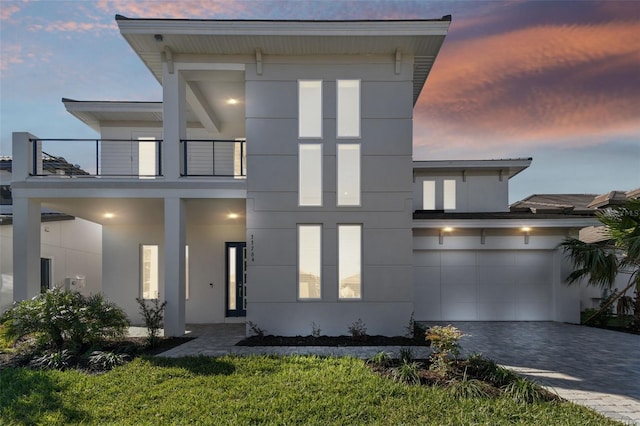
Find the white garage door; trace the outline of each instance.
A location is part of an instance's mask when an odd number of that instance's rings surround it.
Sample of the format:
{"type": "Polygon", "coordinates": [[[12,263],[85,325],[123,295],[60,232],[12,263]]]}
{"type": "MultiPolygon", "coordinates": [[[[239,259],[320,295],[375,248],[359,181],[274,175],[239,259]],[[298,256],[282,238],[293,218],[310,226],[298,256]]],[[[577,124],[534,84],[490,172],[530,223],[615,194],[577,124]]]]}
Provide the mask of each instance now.
{"type": "Polygon", "coordinates": [[[552,297],[552,278],[553,252],[545,250],[529,251],[414,251],[414,302],[415,318],[419,320],[460,321],[510,321],[553,320],[552,297]]]}

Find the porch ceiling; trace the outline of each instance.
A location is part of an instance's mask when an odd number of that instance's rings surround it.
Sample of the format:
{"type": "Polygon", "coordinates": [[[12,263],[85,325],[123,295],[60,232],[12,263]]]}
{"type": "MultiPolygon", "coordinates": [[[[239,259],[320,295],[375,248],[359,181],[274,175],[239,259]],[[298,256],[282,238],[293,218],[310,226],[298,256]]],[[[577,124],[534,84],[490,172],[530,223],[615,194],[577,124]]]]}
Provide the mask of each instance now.
{"type": "MultiPolygon", "coordinates": [[[[56,199],[41,199],[42,205],[46,208],[104,225],[164,225],[164,208],[163,199],[157,198],[58,198],[56,199]]],[[[205,225],[230,223],[245,220],[245,199],[190,199],[186,200],[187,222],[205,225]],[[231,213],[238,217],[230,217],[231,213]]]]}

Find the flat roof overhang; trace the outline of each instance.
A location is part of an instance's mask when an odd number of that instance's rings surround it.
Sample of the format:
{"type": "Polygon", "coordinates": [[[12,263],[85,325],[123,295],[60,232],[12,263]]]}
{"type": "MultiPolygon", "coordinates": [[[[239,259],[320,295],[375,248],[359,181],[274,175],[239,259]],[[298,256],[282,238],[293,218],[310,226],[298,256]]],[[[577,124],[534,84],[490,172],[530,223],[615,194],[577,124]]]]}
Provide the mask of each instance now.
{"type": "Polygon", "coordinates": [[[256,58],[256,51],[263,55],[300,56],[347,55],[387,55],[395,58],[397,54],[414,56],[414,83],[413,100],[415,104],[441,47],[451,22],[450,15],[436,20],[377,20],[355,21],[219,20],[161,19],[132,19],[116,14],[116,21],[123,37],[161,83],[163,55],[167,48],[172,54],[246,56],[256,58]]]}
{"type": "Polygon", "coordinates": [[[440,160],[418,161],[413,161],[413,167],[414,175],[419,175],[422,173],[441,172],[476,171],[482,170],[502,172],[509,178],[511,178],[529,167],[533,159],[531,158],[517,158],[513,159],[470,160],[440,160]]]}

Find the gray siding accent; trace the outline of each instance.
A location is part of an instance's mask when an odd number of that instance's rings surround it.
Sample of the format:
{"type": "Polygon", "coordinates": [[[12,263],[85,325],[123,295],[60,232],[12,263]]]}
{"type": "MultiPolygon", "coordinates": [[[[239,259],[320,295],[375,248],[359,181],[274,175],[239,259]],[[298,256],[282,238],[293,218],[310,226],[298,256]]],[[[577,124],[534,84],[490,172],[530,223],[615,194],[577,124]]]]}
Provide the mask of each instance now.
{"type": "Polygon", "coordinates": [[[401,73],[396,76],[394,58],[369,60],[364,56],[333,58],[290,58],[287,63],[264,63],[262,75],[256,75],[254,65],[248,64],[246,71],[248,169],[247,184],[247,242],[254,240],[253,259],[249,261],[248,318],[271,333],[287,335],[311,334],[311,322],[315,322],[328,334],[346,334],[348,326],[359,318],[363,319],[371,334],[402,334],[412,311],[413,284],[411,259],[412,247],[412,57],[403,58],[401,73]],[[297,301],[297,254],[296,225],[316,223],[323,225],[322,256],[322,301],[297,301]],[[338,224],[362,224],[362,300],[338,301],[337,228],[338,224]],[[323,144],[323,205],[319,207],[297,207],[298,145],[301,141],[323,144]],[[361,207],[336,207],[336,143],[358,143],[361,147],[361,207]],[[306,79],[323,79],[323,138],[298,140],[297,81],[306,79]],[[361,138],[336,139],[336,79],[361,79],[361,138]]]}

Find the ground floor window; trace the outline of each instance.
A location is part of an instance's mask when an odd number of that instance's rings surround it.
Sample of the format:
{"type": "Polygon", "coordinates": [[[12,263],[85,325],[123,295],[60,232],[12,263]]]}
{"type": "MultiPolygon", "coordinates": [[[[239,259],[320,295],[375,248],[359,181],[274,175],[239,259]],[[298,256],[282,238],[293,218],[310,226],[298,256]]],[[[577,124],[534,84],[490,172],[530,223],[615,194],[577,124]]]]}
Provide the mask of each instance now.
{"type": "Polygon", "coordinates": [[[157,299],[159,294],[158,287],[159,289],[158,271],[159,267],[158,260],[158,245],[142,245],[141,250],[141,279],[142,295],[143,299],[157,299]]]}
{"type": "Polygon", "coordinates": [[[338,225],[338,263],[339,299],[360,299],[362,294],[361,283],[361,258],[362,236],[362,225],[338,225]]]}
{"type": "Polygon", "coordinates": [[[321,270],[322,266],[321,253],[321,243],[322,225],[298,225],[298,295],[299,299],[321,299],[321,270]]]}

